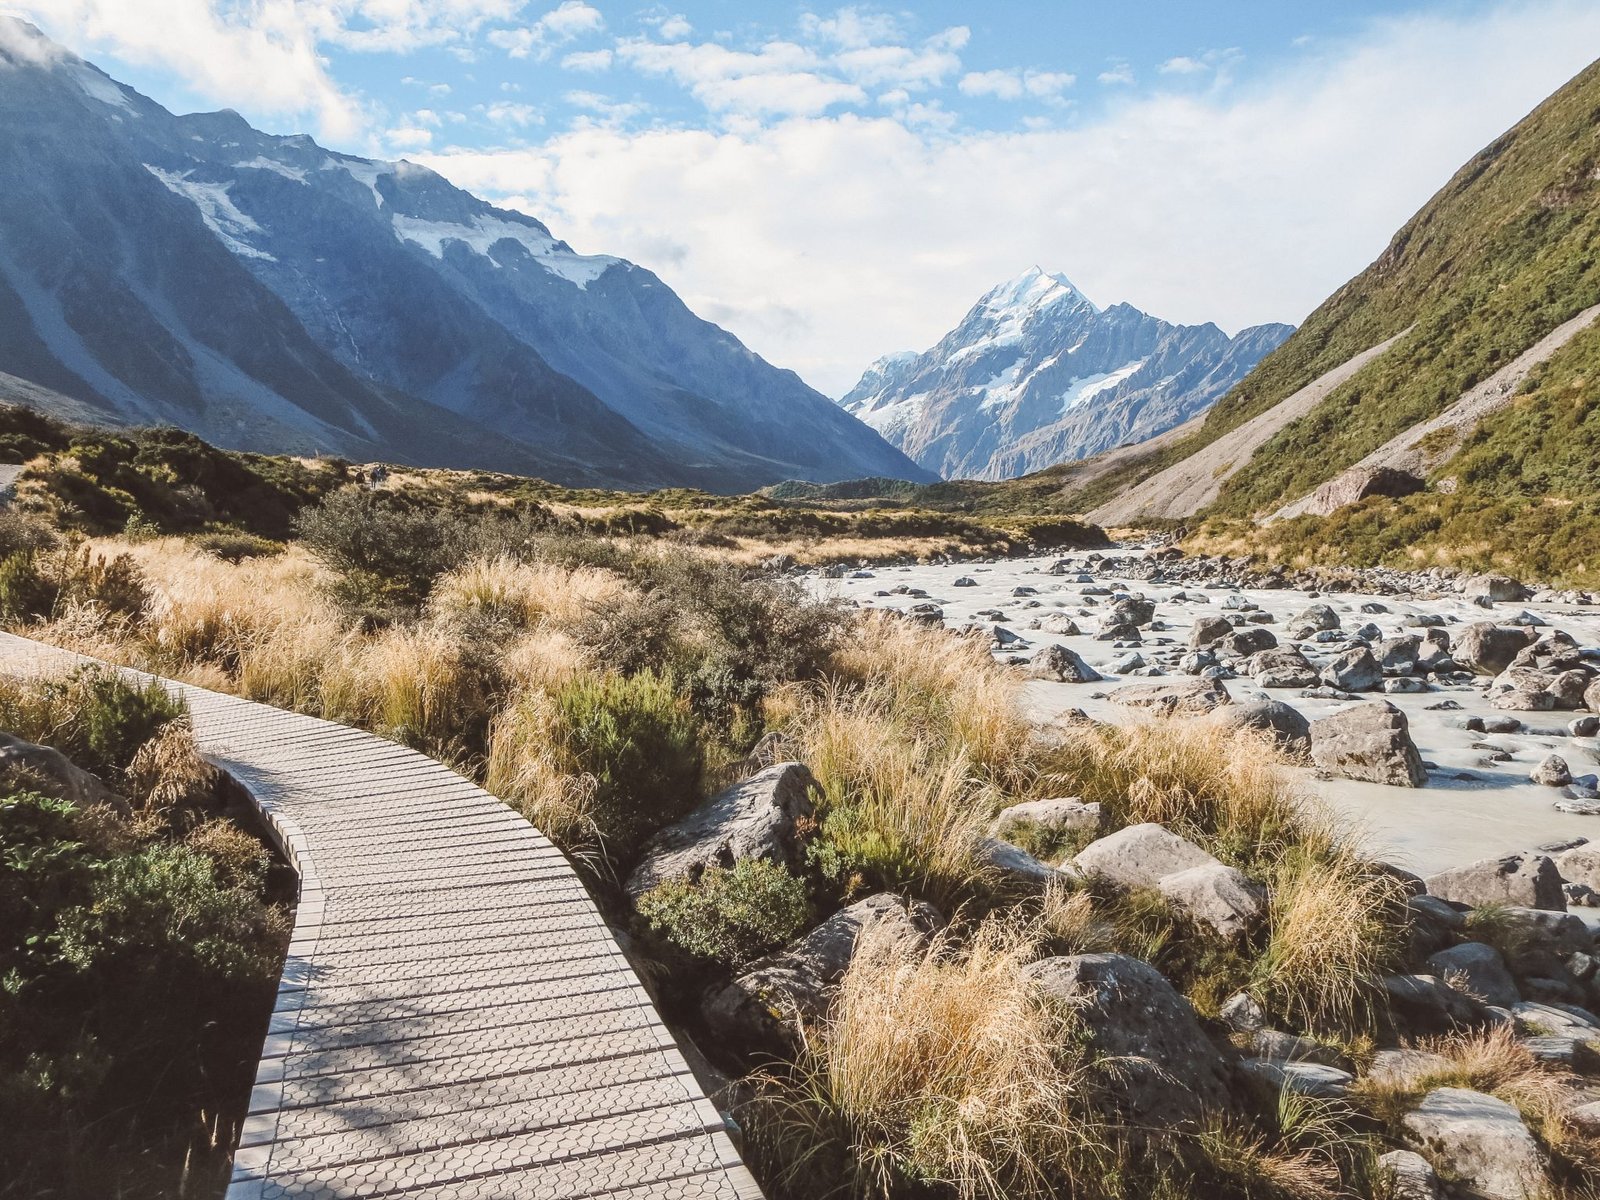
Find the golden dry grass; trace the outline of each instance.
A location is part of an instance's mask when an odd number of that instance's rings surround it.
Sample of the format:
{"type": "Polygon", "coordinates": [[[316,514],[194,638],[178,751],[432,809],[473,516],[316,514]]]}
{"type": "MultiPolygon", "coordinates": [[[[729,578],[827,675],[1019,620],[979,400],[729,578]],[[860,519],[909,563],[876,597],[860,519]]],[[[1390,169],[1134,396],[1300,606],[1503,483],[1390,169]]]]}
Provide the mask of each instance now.
{"type": "Polygon", "coordinates": [[[880,926],[863,931],[858,952],[841,983],[831,1017],[810,1037],[793,1076],[769,1079],[766,1095],[756,1106],[753,1134],[760,1153],[776,1161],[781,1183],[802,1195],[818,1185],[814,1163],[830,1141],[847,1143],[851,1152],[850,1191],[861,1196],[891,1196],[907,1177],[940,1184],[964,1200],[1043,1197],[1107,1152],[1101,1129],[1085,1102],[1070,1014],[1047,1004],[1020,972],[1033,950],[1027,939],[990,924],[961,955],[942,939],[922,948],[880,926]]]}
{"type": "Polygon", "coordinates": [[[1135,719],[1124,725],[1068,726],[1041,766],[1057,792],[1103,804],[1114,825],[1156,822],[1202,845],[1225,860],[1243,866],[1277,860],[1291,847],[1309,844],[1331,848],[1341,835],[1293,784],[1271,742],[1259,733],[1205,720],[1135,719]]]}
{"type": "Polygon", "coordinates": [[[1349,849],[1319,854],[1301,845],[1287,853],[1270,877],[1267,946],[1255,965],[1253,984],[1272,1009],[1292,1019],[1300,1029],[1353,1030],[1370,1025],[1374,1005],[1373,980],[1398,965],[1403,947],[1403,884],[1386,873],[1372,871],[1349,849]]]}
{"type": "Polygon", "coordinates": [[[504,556],[488,559],[477,559],[439,578],[429,598],[430,611],[443,618],[469,615],[493,617],[530,628],[548,620],[559,626],[570,625],[597,606],[626,591],[626,584],[613,573],[585,566],[571,570],[542,563],[526,563],[504,556]]]}
{"type": "Polygon", "coordinates": [[[570,853],[597,851],[598,833],[593,814],[595,779],[583,773],[562,748],[562,743],[553,730],[558,717],[549,694],[529,691],[496,716],[490,728],[485,787],[520,811],[530,822],[570,853]]]}
{"type": "Polygon", "coordinates": [[[867,866],[889,886],[908,886],[940,904],[955,904],[981,887],[988,874],[976,854],[999,796],[975,769],[965,743],[937,740],[896,709],[893,693],[879,685],[855,692],[833,683],[811,693],[789,732],[796,757],[808,764],[825,791],[820,813],[827,837],[852,863],[867,866]]]}

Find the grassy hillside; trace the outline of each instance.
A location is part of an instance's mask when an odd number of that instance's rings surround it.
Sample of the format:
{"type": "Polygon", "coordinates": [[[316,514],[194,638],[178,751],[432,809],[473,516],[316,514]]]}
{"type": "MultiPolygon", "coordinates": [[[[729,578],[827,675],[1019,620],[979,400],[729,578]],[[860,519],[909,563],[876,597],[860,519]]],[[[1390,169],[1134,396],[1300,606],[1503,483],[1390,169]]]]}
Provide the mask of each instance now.
{"type": "Polygon", "coordinates": [[[1317,409],[1270,440],[1224,489],[1216,511],[1236,517],[1265,512],[1302,495],[1418,421],[1426,419],[1600,297],[1600,68],[1593,64],[1475,157],[1399,231],[1381,256],[1310,315],[1295,334],[1212,409],[1199,430],[1099,473],[1071,464],[998,487],[1032,496],[1048,493],[1058,511],[1086,511],[1142,479],[1193,454],[1363,350],[1408,329],[1395,347],[1331,393],[1317,409]]]}
{"type": "Polygon", "coordinates": [[[1470,569],[1493,569],[1570,586],[1600,587],[1600,328],[1591,328],[1576,337],[1532,375],[1514,403],[1483,422],[1459,452],[1435,473],[1434,490],[1396,500],[1375,497],[1322,518],[1304,517],[1263,527],[1235,518],[1211,518],[1190,541],[1195,549],[1254,553],[1276,562],[1400,566],[1452,565],[1470,569]]]}

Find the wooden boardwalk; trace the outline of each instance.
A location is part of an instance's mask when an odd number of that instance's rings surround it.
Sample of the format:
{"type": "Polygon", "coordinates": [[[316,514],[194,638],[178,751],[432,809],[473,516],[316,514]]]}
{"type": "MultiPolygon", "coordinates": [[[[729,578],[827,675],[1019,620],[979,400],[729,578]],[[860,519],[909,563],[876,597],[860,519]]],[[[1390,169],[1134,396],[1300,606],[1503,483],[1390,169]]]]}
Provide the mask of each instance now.
{"type": "MultiPolygon", "coordinates": [[[[201,750],[248,789],[301,877],[294,930],[227,1199],[403,1197],[408,1200],[759,1199],[760,1192],[575,872],[555,845],[491,795],[423,755],[354,729],[167,680],[188,702],[201,750]]],[[[13,673],[54,672],[89,659],[0,633],[0,667],[13,673]]]]}

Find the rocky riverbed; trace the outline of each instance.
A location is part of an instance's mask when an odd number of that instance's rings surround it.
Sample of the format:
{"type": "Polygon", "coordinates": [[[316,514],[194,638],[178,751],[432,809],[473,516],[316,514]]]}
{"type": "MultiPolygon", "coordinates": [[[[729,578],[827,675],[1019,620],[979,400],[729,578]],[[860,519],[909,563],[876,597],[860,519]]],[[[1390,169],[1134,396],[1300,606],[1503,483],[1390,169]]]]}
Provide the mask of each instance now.
{"type": "Polygon", "coordinates": [[[861,606],[890,609],[990,638],[996,656],[1018,665],[1032,715],[1046,723],[1077,709],[1100,721],[1126,721],[1153,707],[1198,713],[1224,704],[1263,720],[1260,702],[1275,701],[1295,711],[1274,710],[1274,722],[1298,733],[1296,713],[1312,726],[1312,749],[1297,769],[1307,789],[1363,828],[1374,851],[1423,876],[1485,858],[1589,838],[1600,842],[1600,723],[1591,715],[1600,694],[1600,607],[1578,592],[1529,592],[1511,580],[1375,571],[1324,584],[1339,592],[1291,586],[1311,579],[1250,574],[1233,564],[1143,548],[995,562],[884,567],[806,576],[810,587],[861,606]]]}

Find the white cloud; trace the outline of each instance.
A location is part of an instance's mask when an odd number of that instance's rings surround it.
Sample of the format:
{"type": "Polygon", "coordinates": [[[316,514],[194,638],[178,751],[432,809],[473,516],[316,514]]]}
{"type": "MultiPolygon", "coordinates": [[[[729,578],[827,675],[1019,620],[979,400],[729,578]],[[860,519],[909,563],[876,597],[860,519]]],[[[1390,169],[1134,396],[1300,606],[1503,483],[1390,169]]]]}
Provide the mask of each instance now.
{"type": "Polygon", "coordinates": [[[547,59],[555,47],[568,43],[584,35],[601,32],[605,26],[603,15],[599,10],[581,0],[564,0],[558,7],[547,12],[531,25],[517,28],[492,30],[488,35],[489,42],[515,58],[533,57],[540,60],[547,59]]]}
{"type": "Polygon", "coordinates": [[[1063,91],[1075,82],[1075,76],[1068,73],[1031,70],[992,70],[968,73],[960,79],[959,90],[968,96],[991,96],[1003,100],[1018,100],[1025,95],[1048,100],[1058,99],[1063,91]]]}
{"type": "Polygon", "coordinates": [[[603,71],[609,68],[613,60],[612,50],[602,48],[597,50],[573,52],[564,56],[561,61],[562,67],[572,70],[589,71],[603,71]]]}
{"type": "MultiPolygon", "coordinates": [[[[1470,156],[1586,63],[1600,37],[1600,10],[1585,0],[1510,3],[1455,19],[1438,13],[1377,21],[1358,40],[1297,53],[1292,70],[1223,91],[1127,97],[1103,117],[1064,128],[964,134],[914,127],[905,116],[838,115],[740,124],[717,130],[583,128],[520,152],[425,155],[426,162],[468,188],[519,201],[582,250],[624,254],[659,271],[691,306],[722,321],[759,352],[834,393],[849,387],[865,364],[888,350],[930,346],[984,290],[1029,262],[1067,271],[1099,303],[1127,300],[1172,321],[1214,321],[1228,329],[1267,320],[1297,320],[1380,252],[1392,232],[1470,156]]],[[[777,77],[814,70],[804,53],[786,49],[771,64],[777,77]]],[[[725,78],[676,66],[695,87],[725,78]]]]}
{"type": "Polygon", "coordinates": [[[660,43],[641,37],[618,42],[616,58],[647,75],[669,78],[687,89],[700,103],[713,112],[748,115],[817,115],[838,104],[866,102],[867,94],[861,86],[830,77],[823,72],[823,60],[812,50],[793,42],[771,41],[753,51],[734,50],[717,43],[660,43]]]}
{"type": "Polygon", "coordinates": [[[1195,58],[1187,56],[1177,56],[1167,60],[1159,66],[1158,71],[1162,74],[1191,74],[1203,72],[1207,69],[1206,64],[1195,58]]]}
{"type": "Polygon", "coordinates": [[[495,124],[523,127],[544,122],[536,106],[524,103],[504,101],[498,101],[479,107],[486,119],[495,124]]]}
{"type": "Polygon", "coordinates": [[[1097,80],[1100,84],[1108,86],[1132,86],[1137,81],[1130,65],[1125,62],[1117,62],[1098,74],[1097,80]]]}
{"type": "Polygon", "coordinates": [[[416,125],[395,127],[385,131],[384,137],[387,143],[394,147],[404,150],[421,150],[430,146],[434,136],[431,130],[416,125]]]}
{"type": "Polygon", "coordinates": [[[693,33],[693,25],[681,14],[673,14],[662,20],[657,26],[657,31],[663,39],[671,41],[685,39],[693,33]]]}

